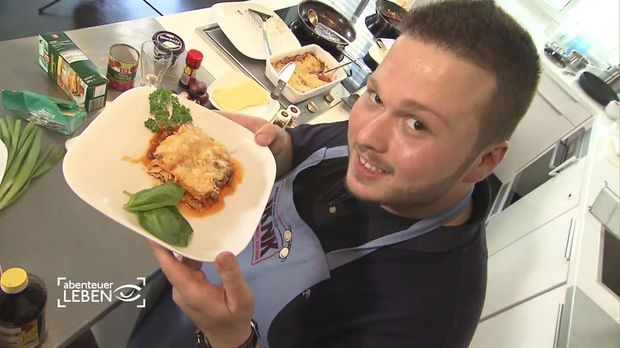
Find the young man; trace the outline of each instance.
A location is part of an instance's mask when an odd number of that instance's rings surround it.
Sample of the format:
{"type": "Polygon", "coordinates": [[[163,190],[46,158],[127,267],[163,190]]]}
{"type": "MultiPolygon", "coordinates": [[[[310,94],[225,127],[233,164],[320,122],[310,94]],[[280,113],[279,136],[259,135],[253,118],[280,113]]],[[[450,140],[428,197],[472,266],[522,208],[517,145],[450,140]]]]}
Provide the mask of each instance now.
{"type": "MultiPolygon", "coordinates": [[[[490,1],[445,1],[414,10],[404,22],[404,32],[368,82],[367,90],[356,103],[347,122],[313,126],[302,126],[284,131],[258,120],[228,115],[254,132],[257,144],[270,147],[277,161],[279,176],[262,221],[247,249],[235,258],[231,253],[222,253],[211,266],[177,261],[170,252],[153,244],[154,252],[173,287],[172,300],[198,326],[212,347],[253,347],[258,339],[249,322],[253,317],[261,328],[260,347],[467,347],[473,335],[482,309],[486,284],[486,250],[483,222],[490,204],[486,178],[500,162],[508,149],[507,140],[528,107],[538,82],[539,62],[531,37],[510,17],[490,1]]],[[[135,344],[180,347],[183,340],[191,345],[193,326],[172,302],[158,306],[139,331],[135,344]]]]}

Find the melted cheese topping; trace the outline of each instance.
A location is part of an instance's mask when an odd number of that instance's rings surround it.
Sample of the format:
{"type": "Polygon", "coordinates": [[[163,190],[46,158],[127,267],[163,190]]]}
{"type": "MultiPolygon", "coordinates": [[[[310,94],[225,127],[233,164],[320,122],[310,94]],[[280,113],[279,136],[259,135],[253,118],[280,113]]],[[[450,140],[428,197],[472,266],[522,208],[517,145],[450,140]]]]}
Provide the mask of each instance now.
{"type": "Polygon", "coordinates": [[[326,70],[326,64],[315,56],[315,54],[311,52],[307,52],[302,54],[284,58],[273,63],[273,65],[276,71],[280,72],[284,66],[290,62],[296,62],[296,68],[291,78],[288,83],[291,87],[298,91],[303,93],[325,85],[327,82],[320,79],[317,74],[325,70],[326,70]]]}
{"type": "Polygon", "coordinates": [[[185,124],[173,135],[167,137],[157,148],[154,154],[155,158],[151,163],[151,167],[158,167],[173,175],[175,181],[185,188],[193,197],[200,201],[207,199],[215,199],[223,186],[229,183],[234,169],[227,149],[199,128],[189,124],[185,124]]]}

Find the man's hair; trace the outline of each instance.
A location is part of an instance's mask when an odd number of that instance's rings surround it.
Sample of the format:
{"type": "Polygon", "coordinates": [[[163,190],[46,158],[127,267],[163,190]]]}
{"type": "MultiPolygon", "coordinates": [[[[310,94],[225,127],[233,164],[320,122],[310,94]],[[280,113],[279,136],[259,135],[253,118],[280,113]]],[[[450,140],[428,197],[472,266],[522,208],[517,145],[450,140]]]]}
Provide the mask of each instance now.
{"type": "Polygon", "coordinates": [[[403,21],[403,32],[413,38],[436,45],[472,62],[482,68],[496,75],[497,87],[494,95],[490,96],[485,111],[480,119],[480,132],[477,141],[478,148],[508,139],[527,110],[534,96],[539,77],[540,69],[538,54],[529,33],[518,24],[513,18],[500,8],[491,0],[447,0],[412,9],[403,21]]]}

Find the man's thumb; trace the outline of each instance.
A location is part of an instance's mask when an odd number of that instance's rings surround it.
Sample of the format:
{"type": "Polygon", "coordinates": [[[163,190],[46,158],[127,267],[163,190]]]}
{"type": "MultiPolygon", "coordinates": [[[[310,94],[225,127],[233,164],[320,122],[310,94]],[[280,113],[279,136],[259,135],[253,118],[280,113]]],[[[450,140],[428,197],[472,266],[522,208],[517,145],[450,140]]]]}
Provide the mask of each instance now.
{"type": "Polygon", "coordinates": [[[234,310],[245,306],[252,305],[252,293],[241,272],[237,261],[234,255],[229,252],[223,252],[216,257],[215,261],[216,269],[220,278],[230,305],[232,310],[234,310]]]}

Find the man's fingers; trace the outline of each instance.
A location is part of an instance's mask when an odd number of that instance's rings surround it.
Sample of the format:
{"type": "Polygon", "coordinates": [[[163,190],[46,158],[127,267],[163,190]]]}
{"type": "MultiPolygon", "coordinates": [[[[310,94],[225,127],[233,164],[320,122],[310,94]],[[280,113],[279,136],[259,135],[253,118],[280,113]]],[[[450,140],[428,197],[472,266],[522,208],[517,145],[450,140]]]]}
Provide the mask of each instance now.
{"type": "Polygon", "coordinates": [[[200,270],[202,266],[202,262],[194,260],[189,258],[183,257],[182,262],[182,263],[195,270],[200,270]]]}
{"type": "Polygon", "coordinates": [[[163,272],[174,288],[178,288],[180,292],[185,293],[189,291],[194,291],[194,289],[210,285],[200,268],[200,263],[194,260],[182,261],[177,260],[172,253],[172,252],[149,240],[148,241],[152,248],[155,256],[163,272]]]}
{"type": "Polygon", "coordinates": [[[243,277],[242,273],[240,271],[238,263],[234,255],[229,252],[223,252],[216,257],[215,261],[216,269],[226,293],[226,297],[229,303],[228,304],[231,311],[235,311],[252,308],[246,308],[253,305],[253,296],[251,290],[243,277]]]}
{"type": "Polygon", "coordinates": [[[256,130],[255,135],[255,140],[258,145],[265,146],[271,146],[277,138],[278,134],[279,128],[273,124],[265,123],[256,130]]]}

